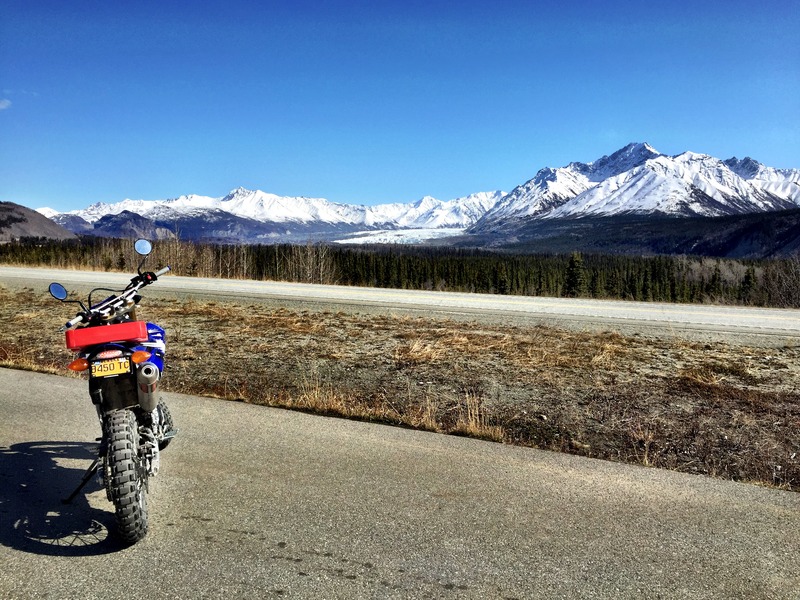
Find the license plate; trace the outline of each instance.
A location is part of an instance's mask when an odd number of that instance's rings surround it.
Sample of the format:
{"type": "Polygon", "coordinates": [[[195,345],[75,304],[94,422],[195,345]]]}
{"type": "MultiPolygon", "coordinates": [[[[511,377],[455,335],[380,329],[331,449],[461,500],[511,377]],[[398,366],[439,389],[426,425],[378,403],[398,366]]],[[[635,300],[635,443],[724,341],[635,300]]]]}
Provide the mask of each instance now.
{"type": "Polygon", "coordinates": [[[126,374],[130,372],[130,362],[128,357],[119,358],[92,362],[91,369],[91,377],[105,377],[114,376],[122,374],[126,374]]]}

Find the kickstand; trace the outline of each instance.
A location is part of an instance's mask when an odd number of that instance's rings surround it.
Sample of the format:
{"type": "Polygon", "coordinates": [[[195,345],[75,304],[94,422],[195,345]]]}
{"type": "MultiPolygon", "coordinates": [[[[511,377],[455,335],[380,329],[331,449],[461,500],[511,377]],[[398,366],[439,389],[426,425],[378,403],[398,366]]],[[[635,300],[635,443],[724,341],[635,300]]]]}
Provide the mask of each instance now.
{"type": "Polygon", "coordinates": [[[97,472],[102,460],[101,458],[96,458],[87,470],[77,488],[73,491],[71,495],[64,499],[62,499],[62,504],[70,504],[72,501],[84,487],[88,482],[97,472]]]}

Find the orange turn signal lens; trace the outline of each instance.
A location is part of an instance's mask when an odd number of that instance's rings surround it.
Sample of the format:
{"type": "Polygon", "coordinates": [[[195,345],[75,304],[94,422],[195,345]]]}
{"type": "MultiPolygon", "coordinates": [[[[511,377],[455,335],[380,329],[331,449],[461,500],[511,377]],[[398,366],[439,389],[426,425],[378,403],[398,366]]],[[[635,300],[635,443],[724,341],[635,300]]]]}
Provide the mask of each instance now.
{"type": "Polygon", "coordinates": [[[68,369],[78,372],[86,370],[89,368],[89,362],[84,358],[77,358],[68,365],[68,369]]]}
{"type": "Polygon", "coordinates": [[[139,364],[145,362],[151,358],[151,353],[146,351],[136,351],[131,355],[131,359],[135,364],[139,364]]]}

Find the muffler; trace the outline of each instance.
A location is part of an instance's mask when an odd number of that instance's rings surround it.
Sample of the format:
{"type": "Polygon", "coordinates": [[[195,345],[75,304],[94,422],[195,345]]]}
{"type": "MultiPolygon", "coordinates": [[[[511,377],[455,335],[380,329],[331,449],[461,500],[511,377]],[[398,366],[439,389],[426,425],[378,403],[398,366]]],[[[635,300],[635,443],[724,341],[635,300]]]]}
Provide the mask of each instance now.
{"type": "Polygon", "coordinates": [[[138,399],[140,407],[147,412],[152,412],[156,407],[158,403],[158,398],[156,394],[157,384],[160,378],[160,372],[156,365],[150,362],[146,362],[139,365],[137,372],[138,394],[138,399]]]}

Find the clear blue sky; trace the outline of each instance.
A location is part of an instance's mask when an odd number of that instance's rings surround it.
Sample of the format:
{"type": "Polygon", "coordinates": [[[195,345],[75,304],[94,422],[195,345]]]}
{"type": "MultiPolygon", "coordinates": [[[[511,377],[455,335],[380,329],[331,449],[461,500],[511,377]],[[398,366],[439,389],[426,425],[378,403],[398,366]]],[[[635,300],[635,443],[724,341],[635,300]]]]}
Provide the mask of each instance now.
{"type": "Polygon", "coordinates": [[[346,203],[410,202],[426,194],[445,200],[482,190],[511,189],[533,177],[539,168],[595,159],[633,141],[646,141],[668,155],[690,150],[725,158],[750,156],[770,166],[800,168],[800,3],[796,0],[653,2],[380,1],[137,0],[129,2],[66,0],[5,0],[0,10],[0,200],[67,210],[102,201],[169,198],[184,194],[221,196],[239,185],[283,195],[313,196],[346,203]]]}

